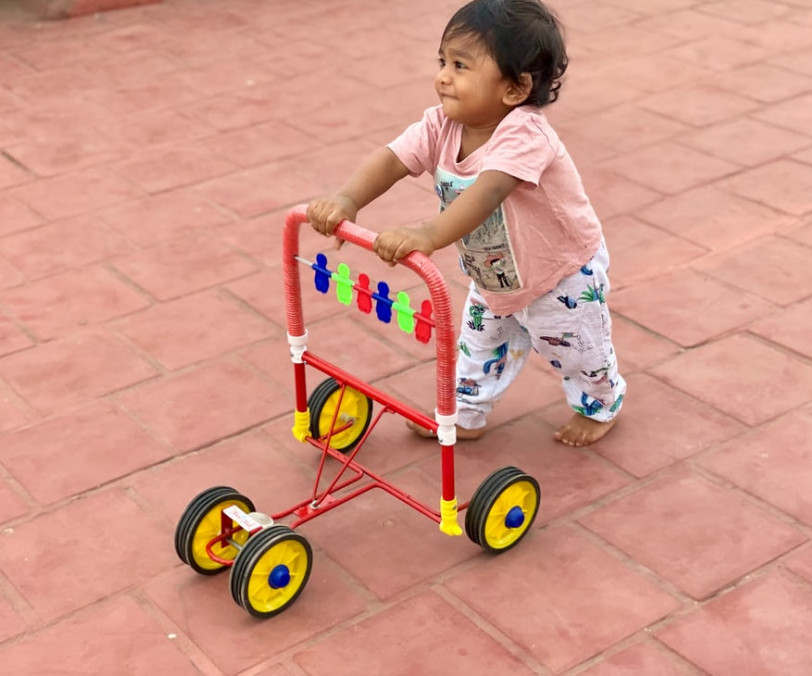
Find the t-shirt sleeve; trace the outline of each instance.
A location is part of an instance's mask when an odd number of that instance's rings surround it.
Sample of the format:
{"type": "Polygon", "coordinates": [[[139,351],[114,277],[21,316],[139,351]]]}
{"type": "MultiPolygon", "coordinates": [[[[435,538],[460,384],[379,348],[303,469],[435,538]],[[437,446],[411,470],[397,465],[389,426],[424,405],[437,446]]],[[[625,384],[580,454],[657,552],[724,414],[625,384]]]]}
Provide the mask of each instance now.
{"type": "Polygon", "coordinates": [[[433,173],[436,166],[436,159],[438,150],[437,145],[442,123],[442,113],[439,107],[426,109],[421,120],[411,125],[399,136],[387,146],[400,160],[406,167],[412,176],[417,176],[426,171],[433,173]]]}
{"type": "Polygon", "coordinates": [[[504,119],[492,136],[488,144],[487,152],[479,168],[480,172],[494,170],[503,172],[537,187],[545,170],[554,160],[558,152],[560,142],[552,130],[548,128],[535,116],[527,115],[510,115],[504,119]]]}

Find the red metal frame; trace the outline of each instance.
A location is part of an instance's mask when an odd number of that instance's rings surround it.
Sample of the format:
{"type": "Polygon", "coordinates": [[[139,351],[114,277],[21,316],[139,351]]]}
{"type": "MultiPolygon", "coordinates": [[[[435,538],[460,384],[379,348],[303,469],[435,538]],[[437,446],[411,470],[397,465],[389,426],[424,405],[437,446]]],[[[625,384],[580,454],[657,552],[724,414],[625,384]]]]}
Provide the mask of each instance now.
{"type": "MultiPolygon", "coordinates": [[[[305,413],[308,408],[306,380],[306,365],[334,378],[340,385],[339,399],[329,433],[319,440],[306,435],[304,440],[322,452],[311,497],[285,510],[271,515],[272,520],[295,517],[290,527],[294,528],[375,488],[382,489],[436,522],[443,523],[443,513],[427,506],[355,460],[358,453],[384,414],[396,414],[437,433],[439,426],[437,421],[410,407],[307,350],[305,345],[300,357],[293,359],[295,388],[296,412],[305,413]],[[347,429],[347,425],[336,427],[338,412],[347,386],[351,387],[382,406],[352,451],[346,455],[332,448],[330,442],[333,436],[347,429]],[[337,460],[342,466],[324,491],[319,489],[327,457],[337,460]],[[370,480],[351,490],[345,490],[364,478],[370,480]]],[[[445,280],[434,264],[423,254],[413,252],[399,263],[411,269],[421,277],[430,292],[434,318],[420,316],[420,320],[434,328],[437,363],[436,372],[436,413],[447,418],[454,416],[456,410],[454,365],[456,354],[455,336],[452,328],[451,303],[445,280]]],[[[301,205],[292,209],[286,217],[283,238],[283,271],[288,335],[295,342],[306,342],[306,333],[303,320],[298,249],[299,228],[306,220],[306,207],[301,205]]],[[[216,545],[242,547],[232,539],[242,528],[223,511],[221,515],[221,533],[206,544],[206,552],[211,560],[224,566],[231,566],[235,562],[218,556],[213,550],[216,545]]],[[[442,483],[441,496],[444,503],[455,503],[454,470],[454,445],[439,439],[441,450],[442,483]]],[[[376,233],[345,220],[335,229],[335,236],[371,251],[376,233]]],[[[457,506],[457,512],[467,509],[469,502],[457,506]]],[[[356,286],[357,292],[370,293],[356,286]]],[[[248,532],[253,535],[261,527],[248,532]]]]}
{"type": "MultiPolygon", "coordinates": [[[[323,440],[308,437],[304,440],[322,451],[322,459],[318,469],[313,492],[310,498],[282,512],[271,515],[274,520],[294,515],[297,519],[290,527],[295,527],[374,488],[382,489],[423,514],[439,523],[442,517],[440,512],[425,505],[356,461],[355,457],[384,413],[394,413],[435,432],[439,429],[436,421],[384,393],[305,349],[298,364],[294,359],[296,410],[304,415],[308,408],[305,367],[309,366],[335,379],[342,387],[339,397],[343,397],[344,388],[349,386],[383,406],[351,454],[345,455],[329,447],[330,437],[345,428],[333,429],[323,440]],[[327,488],[320,492],[319,487],[325,462],[328,455],[342,463],[342,467],[327,488]],[[366,477],[370,481],[339,496],[335,494],[366,477]],[[351,475],[341,479],[348,471],[351,475]]],[[[429,289],[435,319],[428,321],[434,328],[436,353],[436,413],[442,416],[453,416],[456,410],[455,373],[456,344],[452,321],[450,296],[443,276],[429,258],[418,252],[413,252],[399,262],[419,275],[429,289]]],[[[290,210],[286,216],[283,237],[283,274],[286,304],[287,331],[291,338],[304,340],[306,336],[302,308],[299,251],[299,228],[306,220],[306,206],[300,205],[290,210]]],[[[441,495],[443,502],[455,501],[454,462],[454,445],[441,443],[441,495]]],[[[335,235],[346,242],[371,251],[376,233],[345,220],[335,229],[335,235]]],[[[457,510],[465,509],[468,503],[463,503],[457,510]]]]}

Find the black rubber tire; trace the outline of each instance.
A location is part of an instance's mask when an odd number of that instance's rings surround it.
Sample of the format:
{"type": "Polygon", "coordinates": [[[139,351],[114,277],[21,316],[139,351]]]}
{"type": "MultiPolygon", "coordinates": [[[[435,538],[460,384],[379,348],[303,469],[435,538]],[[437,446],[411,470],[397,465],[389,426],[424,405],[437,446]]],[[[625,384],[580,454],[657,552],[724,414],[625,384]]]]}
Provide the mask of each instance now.
{"type": "MultiPolygon", "coordinates": [[[[304,589],[311,573],[313,556],[311,547],[305,538],[285,525],[274,525],[251,536],[237,557],[230,573],[229,585],[233,600],[255,617],[263,619],[277,615],[294,603],[304,589]],[[272,603],[262,606],[252,602],[249,586],[253,579],[255,569],[265,555],[276,547],[283,546],[287,542],[296,542],[306,557],[304,570],[299,572],[295,581],[296,586],[278,605],[272,603]]],[[[269,579],[268,588],[272,588],[269,579]]]]}
{"type": "Polygon", "coordinates": [[[222,572],[228,566],[222,566],[210,569],[201,567],[195,562],[193,552],[193,544],[195,535],[204,517],[219,504],[224,503],[239,504],[241,508],[248,512],[254,511],[254,506],[251,500],[234,489],[227,486],[216,486],[203,491],[192,499],[179,519],[175,532],[175,550],[182,562],[190,566],[198,573],[204,575],[212,575],[222,572]]]}
{"type": "Polygon", "coordinates": [[[496,470],[484,480],[475,492],[466,511],[465,526],[466,533],[473,542],[491,553],[502,553],[517,545],[527,534],[538,512],[540,504],[540,490],[538,482],[531,476],[512,466],[507,466],[496,470]],[[506,490],[520,482],[528,484],[533,491],[535,498],[534,504],[529,512],[522,511],[519,515],[522,519],[521,530],[515,539],[508,538],[509,542],[503,546],[489,542],[486,530],[488,518],[497,502],[506,490]]]}
{"type": "MultiPolygon", "coordinates": [[[[319,424],[322,410],[330,398],[341,389],[341,385],[333,378],[327,378],[316,387],[308,398],[308,406],[310,413],[310,434],[315,440],[325,436],[329,430],[321,429],[319,424]]],[[[340,452],[346,453],[352,450],[359,442],[371,423],[373,402],[369,397],[365,397],[367,401],[367,415],[357,432],[350,441],[341,445],[337,445],[334,437],[331,441],[331,447],[340,452]]],[[[361,393],[346,385],[344,397],[349,393],[351,396],[364,397],[361,393]]]]}

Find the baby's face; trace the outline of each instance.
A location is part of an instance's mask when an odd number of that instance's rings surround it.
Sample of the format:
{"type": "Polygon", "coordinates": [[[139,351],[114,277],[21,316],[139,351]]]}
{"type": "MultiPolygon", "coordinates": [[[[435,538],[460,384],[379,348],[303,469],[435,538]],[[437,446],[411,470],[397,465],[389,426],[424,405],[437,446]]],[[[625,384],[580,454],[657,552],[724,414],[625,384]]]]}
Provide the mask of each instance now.
{"type": "Polygon", "coordinates": [[[439,51],[440,69],[435,78],[434,84],[445,114],[451,119],[466,126],[481,127],[498,124],[511,108],[504,103],[504,97],[511,84],[510,80],[504,77],[495,61],[480,42],[469,36],[456,36],[444,40],[439,51]]]}

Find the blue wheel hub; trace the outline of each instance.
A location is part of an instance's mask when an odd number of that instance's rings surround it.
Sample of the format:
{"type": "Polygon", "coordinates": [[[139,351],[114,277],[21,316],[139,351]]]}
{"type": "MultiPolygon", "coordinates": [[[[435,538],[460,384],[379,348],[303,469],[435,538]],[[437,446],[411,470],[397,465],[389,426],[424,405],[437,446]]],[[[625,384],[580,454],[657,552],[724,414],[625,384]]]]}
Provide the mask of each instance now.
{"type": "Polygon", "coordinates": [[[505,518],[505,524],[507,528],[515,529],[521,527],[525,520],[525,515],[522,509],[518,506],[514,506],[507,514],[505,518]]]}
{"type": "Polygon", "coordinates": [[[288,585],[291,579],[290,572],[287,566],[281,564],[274,567],[269,576],[269,584],[271,588],[276,589],[282,588],[288,585]]]}

